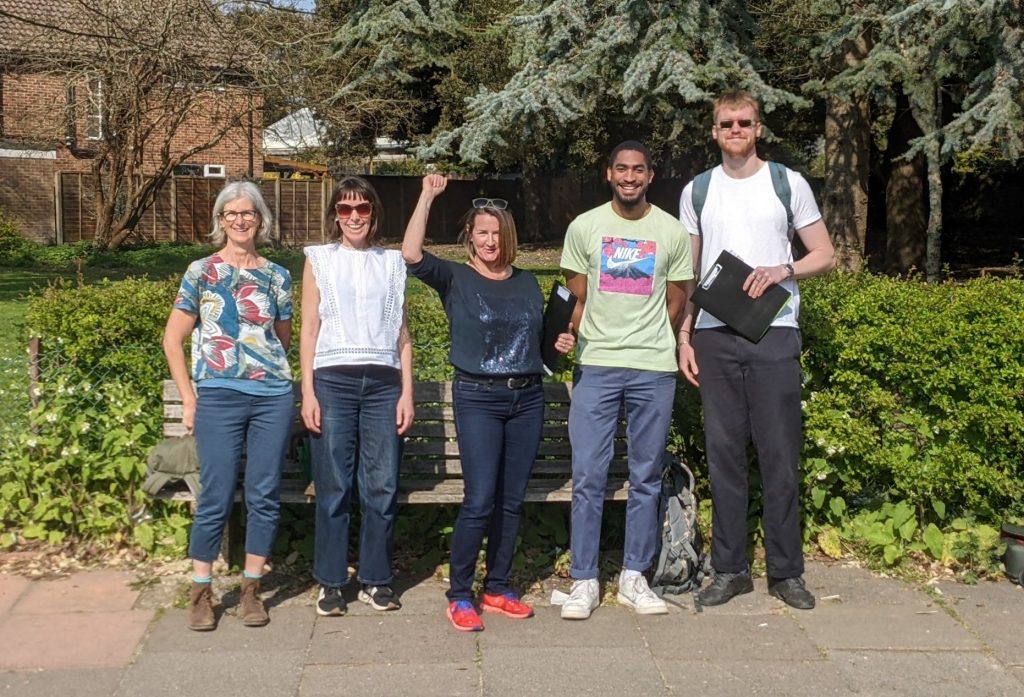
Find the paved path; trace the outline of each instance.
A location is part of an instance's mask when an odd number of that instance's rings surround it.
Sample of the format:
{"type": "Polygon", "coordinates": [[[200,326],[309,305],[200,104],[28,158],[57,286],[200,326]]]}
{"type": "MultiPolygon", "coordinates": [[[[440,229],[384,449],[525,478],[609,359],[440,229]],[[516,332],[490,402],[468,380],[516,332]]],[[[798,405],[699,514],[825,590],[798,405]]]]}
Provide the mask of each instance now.
{"type": "Polygon", "coordinates": [[[0,574],[0,697],[158,697],[164,695],[260,696],[465,695],[738,695],[1010,696],[1024,694],[1024,590],[1005,582],[969,586],[941,583],[933,596],[896,580],[875,577],[860,568],[814,563],[808,568],[808,584],[820,599],[817,610],[796,612],[766,594],[763,580],[757,581],[755,593],[697,614],[688,595],[665,617],[637,617],[627,609],[606,603],[587,622],[562,622],[556,609],[539,603],[536,618],[521,622],[486,614],[486,632],[465,635],[451,630],[442,614],[444,585],[430,578],[403,590],[404,610],[380,615],[352,598],[348,617],[316,618],[312,592],[270,600],[272,623],[264,629],[245,629],[232,612],[237,593],[225,597],[226,611],[214,633],[187,632],[184,609],[154,606],[150,591],[132,590],[126,572],[91,571],[56,581],[34,581],[0,574]]]}

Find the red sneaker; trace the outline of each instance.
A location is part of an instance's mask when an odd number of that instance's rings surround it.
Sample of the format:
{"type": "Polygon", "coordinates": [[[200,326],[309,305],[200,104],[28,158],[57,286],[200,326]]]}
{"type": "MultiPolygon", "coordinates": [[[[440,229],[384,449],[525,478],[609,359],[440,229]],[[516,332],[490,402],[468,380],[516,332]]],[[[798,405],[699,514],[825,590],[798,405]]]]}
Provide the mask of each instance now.
{"type": "Polygon", "coordinates": [[[450,601],[447,611],[447,616],[456,630],[469,632],[482,631],[484,628],[482,621],[473,606],[471,602],[464,600],[450,601]]]}
{"type": "Polygon", "coordinates": [[[534,616],[534,611],[530,606],[522,602],[515,593],[509,592],[508,593],[492,595],[483,593],[481,601],[481,609],[486,612],[490,612],[502,614],[515,619],[525,619],[534,616]]]}

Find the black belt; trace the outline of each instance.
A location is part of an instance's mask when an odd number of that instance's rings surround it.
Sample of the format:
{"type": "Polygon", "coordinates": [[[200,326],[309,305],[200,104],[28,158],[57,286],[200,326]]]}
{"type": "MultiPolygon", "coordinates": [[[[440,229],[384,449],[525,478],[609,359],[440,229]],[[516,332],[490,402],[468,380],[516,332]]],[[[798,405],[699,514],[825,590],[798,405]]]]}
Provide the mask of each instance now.
{"type": "Polygon", "coordinates": [[[505,387],[512,390],[517,390],[540,384],[541,380],[540,375],[532,375],[505,377],[500,376],[492,377],[473,375],[456,371],[455,380],[490,387],[505,387]]]}

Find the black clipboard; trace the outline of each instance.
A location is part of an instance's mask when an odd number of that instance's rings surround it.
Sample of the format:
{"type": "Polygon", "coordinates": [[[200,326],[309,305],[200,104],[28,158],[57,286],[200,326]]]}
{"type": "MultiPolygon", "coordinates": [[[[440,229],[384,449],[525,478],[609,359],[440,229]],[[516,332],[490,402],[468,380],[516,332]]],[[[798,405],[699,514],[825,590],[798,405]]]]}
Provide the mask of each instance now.
{"type": "Polygon", "coordinates": [[[791,293],[779,285],[773,285],[762,295],[754,300],[742,289],[743,283],[754,269],[727,251],[723,251],[702,279],[698,283],[692,299],[693,303],[719,320],[752,342],[758,343],[781,310],[790,301],[791,293]]]}
{"type": "Polygon", "coordinates": [[[542,356],[544,366],[550,374],[556,372],[563,354],[559,353],[555,347],[559,334],[566,332],[571,321],[578,299],[567,287],[556,281],[551,290],[544,315],[543,322],[542,356]]]}

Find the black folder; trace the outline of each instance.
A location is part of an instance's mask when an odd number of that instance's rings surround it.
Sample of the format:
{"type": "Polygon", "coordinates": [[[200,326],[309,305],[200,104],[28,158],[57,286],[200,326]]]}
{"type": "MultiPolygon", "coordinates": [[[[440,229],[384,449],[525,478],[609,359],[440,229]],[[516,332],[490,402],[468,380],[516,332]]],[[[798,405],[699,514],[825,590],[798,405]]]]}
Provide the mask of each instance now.
{"type": "Polygon", "coordinates": [[[727,251],[723,251],[704,277],[699,282],[692,299],[693,303],[719,320],[752,342],[759,342],[782,308],[790,301],[791,293],[779,285],[773,285],[762,295],[754,300],[742,289],[743,283],[754,269],[727,251]]]}
{"type": "Polygon", "coordinates": [[[577,297],[565,286],[556,281],[551,290],[544,316],[543,323],[542,358],[545,368],[552,373],[556,371],[563,354],[559,353],[555,347],[558,335],[567,331],[570,322],[577,302],[577,297]]]}

